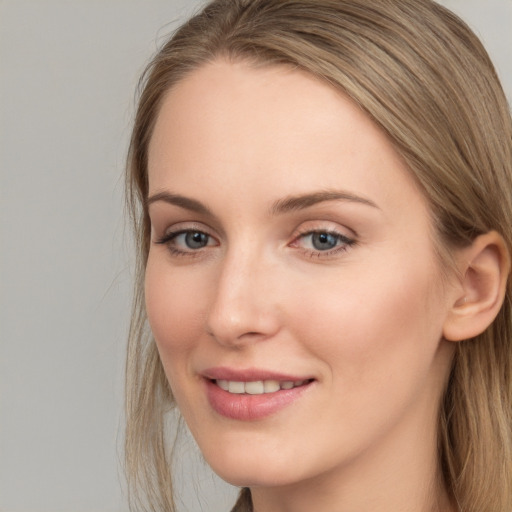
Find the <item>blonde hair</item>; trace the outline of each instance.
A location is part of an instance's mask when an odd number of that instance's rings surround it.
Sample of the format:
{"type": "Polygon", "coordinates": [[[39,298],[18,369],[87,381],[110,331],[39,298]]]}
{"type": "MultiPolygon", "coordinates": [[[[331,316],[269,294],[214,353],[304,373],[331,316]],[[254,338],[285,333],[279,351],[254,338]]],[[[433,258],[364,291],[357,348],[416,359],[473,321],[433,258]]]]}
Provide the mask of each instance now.
{"type": "MultiPolygon", "coordinates": [[[[500,233],[512,253],[512,125],[509,107],[490,59],[477,37],[457,16],[430,0],[231,0],[214,0],[175,33],[153,59],[142,78],[140,99],[128,155],[127,194],[137,242],[137,278],[127,361],[126,415],[126,462],[130,486],[143,488],[149,510],[174,511],[170,465],[171,442],[166,439],[165,414],[173,406],[173,398],[147,324],[143,293],[143,280],[149,245],[149,221],[145,203],[148,191],[147,168],[148,145],[164,94],[187,74],[220,56],[263,64],[284,64],[301,68],[345,93],[381,127],[404,159],[429,202],[440,254],[447,266],[450,249],[470,244],[479,235],[494,229],[500,233]]],[[[505,301],[494,323],[477,338],[459,343],[439,416],[439,460],[448,489],[463,512],[510,512],[512,508],[512,387],[511,383],[512,287],[509,279],[505,301]]],[[[244,489],[234,510],[251,510],[250,492],[244,489]]]]}

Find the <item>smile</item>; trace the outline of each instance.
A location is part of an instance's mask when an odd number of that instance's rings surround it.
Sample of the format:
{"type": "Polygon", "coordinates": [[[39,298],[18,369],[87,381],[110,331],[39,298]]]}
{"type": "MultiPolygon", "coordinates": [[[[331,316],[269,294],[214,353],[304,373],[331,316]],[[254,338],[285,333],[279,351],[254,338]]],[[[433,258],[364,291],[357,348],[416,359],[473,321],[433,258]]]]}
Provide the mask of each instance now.
{"type": "Polygon", "coordinates": [[[264,394],[275,393],[281,390],[289,390],[311,382],[311,380],[285,381],[271,380],[262,380],[246,382],[240,381],[231,381],[219,379],[214,381],[217,386],[223,390],[233,394],[239,394],[260,395],[264,394]]]}
{"type": "Polygon", "coordinates": [[[239,421],[256,421],[277,413],[283,409],[290,406],[315,387],[316,378],[302,378],[298,376],[282,375],[272,372],[257,370],[240,371],[223,368],[215,368],[203,373],[206,395],[211,408],[218,414],[226,418],[239,421]]]}

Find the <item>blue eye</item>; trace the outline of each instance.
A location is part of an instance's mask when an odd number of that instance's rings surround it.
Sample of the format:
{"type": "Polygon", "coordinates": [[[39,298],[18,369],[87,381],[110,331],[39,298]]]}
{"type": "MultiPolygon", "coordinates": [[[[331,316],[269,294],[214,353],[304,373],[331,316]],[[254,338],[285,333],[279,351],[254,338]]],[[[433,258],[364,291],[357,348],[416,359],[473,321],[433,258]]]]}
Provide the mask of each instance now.
{"type": "Polygon", "coordinates": [[[340,235],[338,235],[326,232],[311,233],[311,243],[314,249],[321,251],[331,250],[337,246],[340,239],[340,235]]]}
{"type": "Polygon", "coordinates": [[[345,251],[356,243],[356,241],[336,231],[323,231],[319,230],[306,232],[297,237],[291,246],[299,247],[308,254],[312,256],[331,256],[341,251],[345,251]]]}
{"type": "Polygon", "coordinates": [[[210,237],[206,234],[202,232],[196,231],[189,231],[182,233],[178,234],[174,239],[176,244],[180,242],[184,243],[187,248],[192,249],[199,249],[204,247],[208,245],[209,239],[210,237]]]}
{"type": "Polygon", "coordinates": [[[172,254],[179,255],[183,254],[183,255],[195,253],[208,246],[216,245],[215,239],[206,233],[198,230],[191,229],[187,230],[179,230],[175,232],[170,232],[160,239],[155,242],[159,244],[167,245],[172,254]]]}

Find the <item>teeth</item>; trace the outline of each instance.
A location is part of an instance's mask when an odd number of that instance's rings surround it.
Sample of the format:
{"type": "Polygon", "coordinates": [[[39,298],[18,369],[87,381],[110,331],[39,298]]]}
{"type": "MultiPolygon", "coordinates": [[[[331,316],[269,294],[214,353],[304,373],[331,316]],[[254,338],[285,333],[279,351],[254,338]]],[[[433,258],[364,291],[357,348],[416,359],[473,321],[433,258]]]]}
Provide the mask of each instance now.
{"type": "Polygon", "coordinates": [[[215,380],[216,384],[222,389],[234,394],[244,394],[256,395],[276,392],[280,390],[288,390],[302,385],[307,382],[303,380],[295,381],[284,381],[270,380],[260,381],[244,382],[221,380],[215,380]]]}
{"type": "Polygon", "coordinates": [[[265,393],[269,393],[279,391],[280,387],[280,385],[278,381],[274,380],[263,381],[264,385],[264,391],[265,393]]]}
{"type": "Polygon", "coordinates": [[[262,381],[257,381],[255,382],[247,382],[245,385],[245,392],[249,394],[263,394],[264,392],[264,382],[262,381]]]}
{"type": "Polygon", "coordinates": [[[229,382],[226,380],[217,380],[216,382],[219,387],[224,390],[227,391],[229,390],[229,382]]]}
{"type": "Polygon", "coordinates": [[[245,391],[245,383],[243,382],[230,381],[228,385],[228,391],[231,393],[239,394],[243,394],[245,391]]]}

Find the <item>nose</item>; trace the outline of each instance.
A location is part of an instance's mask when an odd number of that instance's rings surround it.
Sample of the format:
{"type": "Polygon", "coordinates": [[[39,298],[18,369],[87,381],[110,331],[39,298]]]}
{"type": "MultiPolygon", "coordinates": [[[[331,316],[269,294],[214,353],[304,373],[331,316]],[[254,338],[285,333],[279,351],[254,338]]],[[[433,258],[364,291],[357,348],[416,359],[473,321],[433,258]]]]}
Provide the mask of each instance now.
{"type": "Polygon", "coordinates": [[[280,311],[276,299],[276,269],[268,262],[263,261],[262,257],[255,254],[248,254],[241,251],[227,255],[220,265],[216,287],[207,320],[207,332],[220,344],[234,348],[239,348],[245,345],[271,338],[280,330],[280,311]]]}

